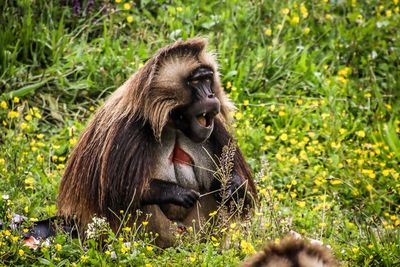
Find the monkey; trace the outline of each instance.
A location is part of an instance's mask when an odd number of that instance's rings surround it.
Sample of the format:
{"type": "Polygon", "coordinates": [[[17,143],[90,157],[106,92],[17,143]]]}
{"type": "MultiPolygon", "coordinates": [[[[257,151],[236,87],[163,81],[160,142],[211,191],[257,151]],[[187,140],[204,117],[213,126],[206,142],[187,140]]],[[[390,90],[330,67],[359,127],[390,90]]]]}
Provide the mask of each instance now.
{"type": "Polygon", "coordinates": [[[340,266],[337,261],[332,255],[329,250],[321,245],[309,243],[301,239],[296,239],[290,236],[285,238],[277,244],[273,242],[269,243],[262,251],[254,255],[239,266],[242,267],[338,267],[340,266]]]}
{"type": "MultiPolygon", "coordinates": [[[[180,40],[157,51],[146,63],[109,97],[102,107],[98,110],[81,135],[72,152],[61,180],[57,201],[58,217],[76,220],[80,228],[84,228],[94,216],[105,217],[115,232],[121,222],[117,215],[121,209],[132,214],[138,209],[143,214],[151,214],[146,230],[159,234],[155,244],[161,247],[173,246],[175,238],[171,225],[175,223],[189,227],[194,219],[197,223],[209,219],[209,213],[216,210],[223,202],[217,190],[221,190],[221,182],[214,176],[218,169],[215,163],[222,150],[233,138],[229,130],[231,120],[230,115],[234,107],[221,86],[216,60],[214,55],[206,51],[207,42],[205,38],[197,37],[184,41],[180,40]]],[[[234,165],[226,189],[229,199],[243,199],[249,206],[257,196],[255,185],[250,169],[238,147],[234,155],[234,165]]],[[[143,215],[140,220],[147,220],[148,216],[143,215]]]]}

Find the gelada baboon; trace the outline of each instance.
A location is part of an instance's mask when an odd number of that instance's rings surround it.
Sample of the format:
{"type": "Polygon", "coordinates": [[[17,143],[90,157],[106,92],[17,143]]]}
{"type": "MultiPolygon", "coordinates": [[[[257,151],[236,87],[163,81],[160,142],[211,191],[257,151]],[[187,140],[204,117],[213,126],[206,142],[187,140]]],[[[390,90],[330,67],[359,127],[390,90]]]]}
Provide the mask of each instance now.
{"type": "MultiPolygon", "coordinates": [[[[220,181],[215,178],[216,166],[216,157],[221,155],[222,148],[233,138],[227,130],[229,114],[233,107],[222,90],[214,57],[206,51],[207,40],[200,38],[196,38],[185,41],[180,41],[160,49],[143,67],[114,92],[96,114],[81,136],[69,160],[59,188],[58,205],[58,214],[64,218],[75,218],[83,229],[91,220],[93,216],[106,217],[115,231],[121,222],[116,216],[121,209],[133,213],[137,209],[151,215],[147,229],[160,235],[155,243],[164,247],[173,245],[174,235],[171,226],[173,221],[185,225],[192,225],[192,220],[206,219],[212,211],[216,210],[221,200],[218,192],[212,193],[222,187],[220,181]]],[[[248,200],[255,197],[256,192],[249,168],[239,149],[235,150],[233,169],[226,190],[228,196],[237,197],[248,200]]]]}
{"type": "Polygon", "coordinates": [[[277,243],[270,242],[264,249],[264,250],[256,254],[239,266],[242,267],[338,267],[340,266],[329,250],[321,245],[316,244],[312,244],[300,239],[296,239],[292,237],[288,237],[277,243]]]}

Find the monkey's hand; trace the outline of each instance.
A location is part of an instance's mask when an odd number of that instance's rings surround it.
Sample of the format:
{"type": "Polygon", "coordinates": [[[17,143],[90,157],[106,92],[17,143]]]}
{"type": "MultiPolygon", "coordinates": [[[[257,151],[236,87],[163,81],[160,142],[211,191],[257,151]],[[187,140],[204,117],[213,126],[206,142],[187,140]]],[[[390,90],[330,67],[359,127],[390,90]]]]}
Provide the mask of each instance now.
{"type": "Polygon", "coordinates": [[[228,182],[225,196],[227,200],[233,199],[238,200],[243,199],[246,195],[246,184],[240,176],[234,172],[233,171],[231,178],[228,182]]]}
{"type": "Polygon", "coordinates": [[[155,179],[150,182],[150,188],[144,193],[142,197],[141,204],[145,205],[154,204],[173,204],[189,208],[193,206],[199,198],[200,196],[199,192],[191,189],[185,188],[174,183],[164,181],[155,179]]]}

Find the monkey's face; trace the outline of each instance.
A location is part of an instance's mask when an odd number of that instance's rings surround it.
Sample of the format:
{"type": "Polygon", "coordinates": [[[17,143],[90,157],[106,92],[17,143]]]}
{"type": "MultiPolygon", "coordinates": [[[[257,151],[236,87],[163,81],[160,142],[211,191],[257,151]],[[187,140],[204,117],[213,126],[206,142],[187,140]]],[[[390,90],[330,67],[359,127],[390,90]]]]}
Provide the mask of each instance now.
{"type": "Polygon", "coordinates": [[[191,97],[191,103],[177,107],[171,113],[171,118],[174,123],[176,128],[180,130],[194,142],[204,142],[209,138],[213,130],[214,124],[214,118],[220,111],[220,101],[216,96],[213,88],[214,84],[214,73],[212,69],[206,66],[202,66],[197,68],[186,78],[185,83],[187,88],[184,90],[189,90],[191,97]]]}

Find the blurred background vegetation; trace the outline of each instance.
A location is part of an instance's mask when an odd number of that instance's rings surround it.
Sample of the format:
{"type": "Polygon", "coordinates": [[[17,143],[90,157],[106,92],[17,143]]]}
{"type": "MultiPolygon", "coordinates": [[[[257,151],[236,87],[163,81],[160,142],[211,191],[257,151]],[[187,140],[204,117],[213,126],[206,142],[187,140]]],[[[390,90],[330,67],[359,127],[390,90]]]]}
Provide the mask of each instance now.
{"type": "Polygon", "coordinates": [[[75,243],[61,234],[49,248],[32,251],[22,246],[18,233],[2,231],[0,235],[0,259],[5,265],[32,262],[51,265],[127,263],[134,265],[193,265],[230,266],[238,263],[268,240],[278,238],[293,230],[331,245],[336,256],[350,266],[396,266],[400,264],[399,226],[400,184],[399,176],[400,142],[400,101],[400,20],[398,0],[386,1],[270,1],[180,1],[146,0],[138,1],[0,0],[0,195],[0,216],[6,225],[12,213],[24,214],[32,221],[54,215],[56,211],[55,200],[59,181],[70,151],[87,121],[99,105],[159,48],[176,40],[199,36],[208,37],[211,51],[217,54],[223,86],[237,106],[234,127],[238,142],[255,174],[260,194],[260,207],[250,221],[239,226],[230,221],[224,233],[211,233],[206,243],[183,241],[178,248],[166,250],[152,249],[149,242],[140,243],[132,233],[103,253],[98,251],[94,242],[75,243]],[[138,244],[134,249],[124,244],[127,239],[138,244]]]}

